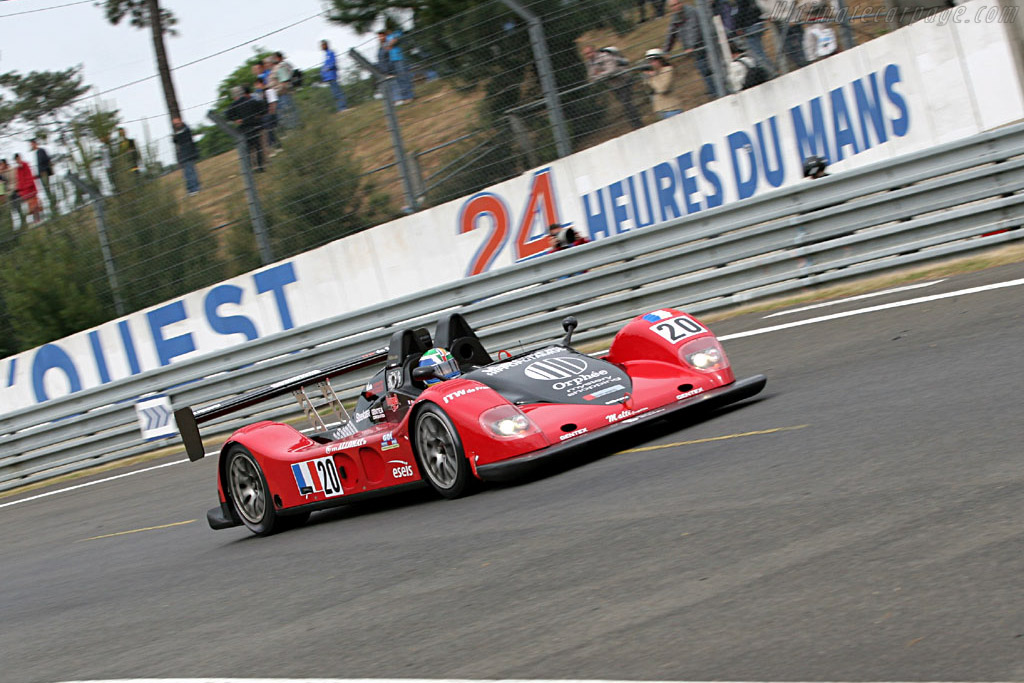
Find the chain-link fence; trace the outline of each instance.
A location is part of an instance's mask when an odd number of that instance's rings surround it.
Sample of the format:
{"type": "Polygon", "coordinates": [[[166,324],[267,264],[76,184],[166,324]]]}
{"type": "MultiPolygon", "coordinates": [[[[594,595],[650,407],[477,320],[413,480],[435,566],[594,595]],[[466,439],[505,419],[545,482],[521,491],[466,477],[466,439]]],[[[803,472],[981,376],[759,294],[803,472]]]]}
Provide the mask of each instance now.
{"type": "Polygon", "coordinates": [[[0,357],[36,346],[340,238],[397,217],[472,193],[522,172],[825,57],[893,28],[891,18],[849,12],[841,0],[808,3],[785,0],[759,5],[752,0],[570,0],[487,0],[460,14],[402,32],[396,25],[370,37],[352,53],[339,55],[340,87],[322,79],[317,65],[303,65],[304,84],[291,92],[294,116],[280,99],[239,132],[226,97],[216,107],[228,128],[193,120],[200,159],[192,165],[182,136],[135,144],[116,131],[116,117],[98,110],[89,125],[78,124],[47,140],[57,171],[39,191],[39,208],[26,197],[11,201],[17,175],[11,176],[0,220],[0,357]]]}

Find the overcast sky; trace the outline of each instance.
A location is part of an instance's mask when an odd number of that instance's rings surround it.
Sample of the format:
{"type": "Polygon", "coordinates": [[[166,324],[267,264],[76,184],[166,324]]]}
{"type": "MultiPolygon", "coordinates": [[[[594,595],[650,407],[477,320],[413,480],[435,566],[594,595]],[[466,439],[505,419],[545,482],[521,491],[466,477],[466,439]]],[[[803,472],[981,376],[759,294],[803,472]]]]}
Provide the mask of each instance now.
{"type": "MultiPolygon", "coordinates": [[[[170,128],[156,67],[149,30],[134,29],[125,21],[120,26],[111,26],[93,0],[0,0],[0,72],[55,71],[82,64],[85,81],[94,95],[148,77],[144,82],[99,95],[103,102],[119,110],[130,136],[158,142],[163,157],[168,151],[170,128]]],[[[370,35],[359,36],[347,28],[327,21],[321,14],[325,8],[322,0],[161,0],[161,6],[176,14],[178,35],[165,40],[183,119],[193,127],[204,122],[220,81],[253,53],[256,46],[284,52],[295,66],[306,68],[322,63],[319,39],[327,38],[344,63],[343,52],[372,40],[370,35]],[[190,66],[178,66],[243,43],[248,43],[190,66]]],[[[27,150],[27,141],[0,137],[0,157],[27,150]]]]}

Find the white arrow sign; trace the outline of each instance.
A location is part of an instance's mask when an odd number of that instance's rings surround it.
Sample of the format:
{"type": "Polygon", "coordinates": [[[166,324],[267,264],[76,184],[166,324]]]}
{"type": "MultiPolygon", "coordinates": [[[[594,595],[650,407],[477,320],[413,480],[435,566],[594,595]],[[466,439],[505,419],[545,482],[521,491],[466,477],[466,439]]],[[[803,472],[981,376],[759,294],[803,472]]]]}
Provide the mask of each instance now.
{"type": "Polygon", "coordinates": [[[136,403],[136,411],[143,440],[152,440],[176,435],[177,431],[170,400],[167,396],[155,396],[136,403]]]}

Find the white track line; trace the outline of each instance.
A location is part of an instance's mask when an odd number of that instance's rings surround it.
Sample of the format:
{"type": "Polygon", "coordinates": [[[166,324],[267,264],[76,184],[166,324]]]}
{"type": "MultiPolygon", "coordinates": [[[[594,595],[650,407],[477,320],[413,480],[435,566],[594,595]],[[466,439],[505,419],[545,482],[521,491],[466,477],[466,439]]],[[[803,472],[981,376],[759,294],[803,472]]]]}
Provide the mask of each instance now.
{"type": "Polygon", "coordinates": [[[46,492],[22,499],[0,504],[0,508],[11,506],[42,498],[115,480],[134,475],[159,469],[186,462],[188,462],[188,459],[169,462],[139,470],[124,473],[97,480],[91,481],[61,489],[46,492]]]}
{"type": "MultiPolygon", "coordinates": [[[[863,314],[949,298],[999,289],[1024,285],[1024,279],[1013,280],[897,302],[875,306],[783,324],[717,337],[723,341],[746,337],[863,314]]],[[[185,459],[159,465],[69,487],[6,503],[0,504],[2,508],[117,479],[189,461],[185,459]]],[[[217,683],[232,679],[201,679],[210,683],[217,683]]],[[[348,682],[354,680],[378,680],[376,679],[333,679],[348,682]]],[[[401,679],[407,683],[418,679],[401,679]]],[[[168,679],[163,679],[163,683],[173,683],[168,679]]],[[[331,679],[315,679],[319,681],[327,681],[331,679]]]]}
{"type": "Polygon", "coordinates": [[[889,289],[830,301],[805,306],[787,310],[763,316],[764,319],[772,318],[840,304],[865,299],[931,286],[946,281],[943,279],[933,281],[889,289]]]}
{"type": "Polygon", "coordinates": [[[1024,285],[1024,279],[1010,281],[939,294],[880,305],[793,322],[719,337],[722,341],[758,335],[771,332],[874,312],[929,302],[937,300],[998,289],[1024,285]]]}

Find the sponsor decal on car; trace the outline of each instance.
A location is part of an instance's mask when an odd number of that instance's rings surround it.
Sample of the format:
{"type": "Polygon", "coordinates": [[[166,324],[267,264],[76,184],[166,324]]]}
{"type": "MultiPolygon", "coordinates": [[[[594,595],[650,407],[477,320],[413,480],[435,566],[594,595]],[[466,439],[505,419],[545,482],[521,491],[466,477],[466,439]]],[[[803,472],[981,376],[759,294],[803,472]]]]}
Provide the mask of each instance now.
{"type": "Polygon", "coordinates": [[[338,443],[330,444],[326,447],[325,452],[329,454],[362,446],[366,444],[366,439],[357,439],[338,443]]]}
{"type": "Polygon", "coordinates": [[[559,439],[561,441],[565,441],[579,436],[588,432],[588,428],[584,427],[560,436],[559,439]]]}
{"type": "Polygon", "coordinates": [[[704,387],[699,387],[694,389],[677,395],[675,400],[682,400],[699,394],[704,392],[704,387]]]}
{"type": "Polygon", "coordinates": [[[332,457],[324,457],[290,465],[299,491],[303,495],[311,495],[315,493],[322,493],[327,497],[335,497],[343,494],[339,473],[332,457]]]}
{"type": "Polygon", "coordinates": [[[623,410],[617,413],[613,413],[605,416],[607,421],[610,423],[616,423],[648,411],[649,407],[643,407],[635,410],[629,409],[623,410]]]}
{"type": "Polygon", "coordinates": [[[489,388],[485,386],[476,386],[457,390],[444,396],[443,397],[443,402],[447,404],[454,400],[466,395],[489,388]]]}
{"type": "Polygon", "coordinates": [[[707,332],[708,330],[691,318],[684,316],[679,316],[659,321],[649,327],[649,329],[673,344],[677,344],[688,338],[698,334],[707,332]]]}
{"type": "Polygon", "coordinates": [[[566,352],[565,348],[556,346],[532,352],[516,359],[494,365],[481,368],[482,372],[490,376],[496,375],[508,370],[537,359],[566,352]]]}
{"type": "Polygon", "coordinates": [[[663,310],[657,310],[642,316],[642,319],[649,322],[657,322],[672,317],[673,313],[663,310]]]}
{"type": "Polygon", "coordinates": [[[529,378],[542,381],[563,380],[577,376],[585,372],[588,366],[584,359],[573,357],[559,357],[533,362],[525,368],[524,373],[529,378]]]}
{"type": "Polygon", "coordinates": [[[414,476],[414,472],[412,466],[407,461],[399,460],[392,460],[387,463],[393,465],[392,474],[395,479],[406,478],[414,476]]]}
{"type": "Polygon", "coordinates": [[[382,437],[381,446],[381,450],[389,450],[400,447],[397,440],[393,438],[393,432],[387,432],[382,437]]]}
{"type": "Polygon", "coordinates": [[[624,390],[624,386],[620,384],[616,384],[593,392],[584,396],[583,399],[587,401],[592,401],[598,398],[617,391],[624,390]]]}
{"type": "Polygon", "coordinates": [[[386,408],[393,412],[398,410],[400,406],[400,401],[397,395],[393,394],[389,394],[385,400],[386,408]]]}
{"type": "Polygon", "coordinates": [[[379,405],[371,406],[370,413],[370,419],[375,422],[379,421],[383,421],[385,418],[385,411],[383,407],[379,405]]]}
{"type": "Polygon", "coordinates": [[[354,423],[350,421],[331,432],[331,438],[335,440],[342,439],[354,435],[357,431],[354,423]]]}

